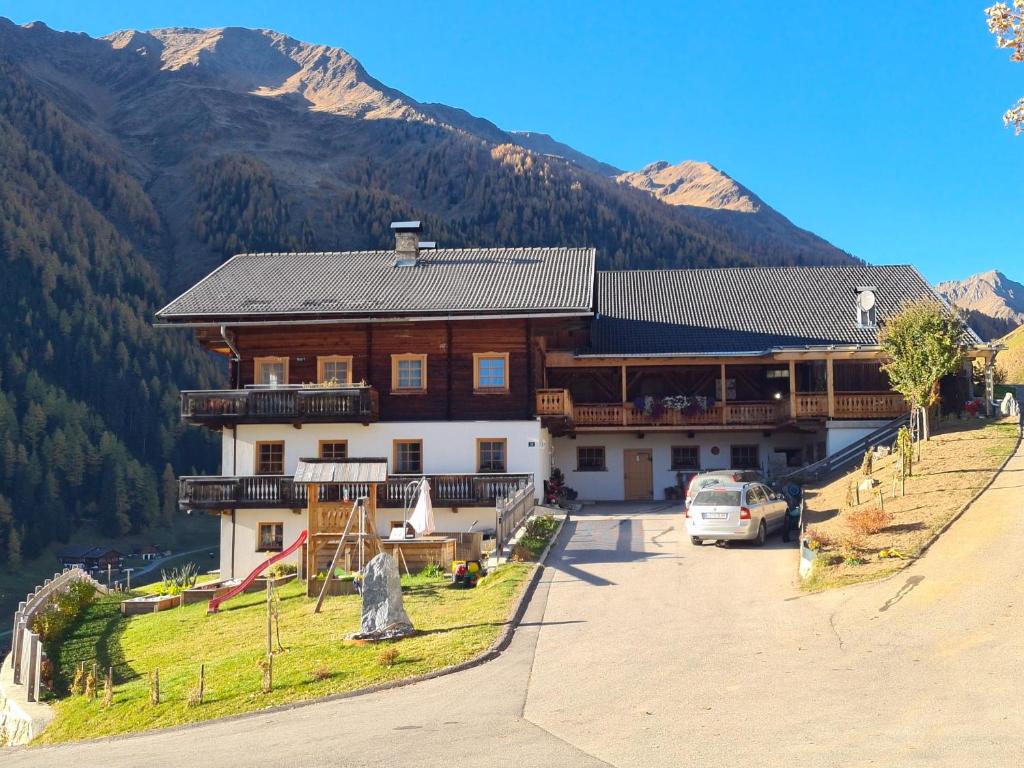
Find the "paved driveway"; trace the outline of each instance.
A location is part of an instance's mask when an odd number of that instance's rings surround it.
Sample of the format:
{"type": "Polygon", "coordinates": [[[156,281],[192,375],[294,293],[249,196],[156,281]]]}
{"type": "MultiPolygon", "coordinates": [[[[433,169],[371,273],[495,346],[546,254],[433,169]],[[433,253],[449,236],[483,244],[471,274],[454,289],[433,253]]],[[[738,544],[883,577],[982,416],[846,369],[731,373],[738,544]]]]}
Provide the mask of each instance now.
{"type": "Polygon", "coordinates": [[[653,506],[599,505],[574,519],[510,648],[498,660],[470,671],[389,692],[116,741],[20,752],[4,757],[4,765],[153,766],[387,765],[590,766],[1024,766],[1024,725],[1018,714],[1024,701],[1024,526],[1020,525],[1024,492],[1024,452],[1019,452],[991,490],[915,565],[890,581],[819,596],[800,596],[793,587],[795,551],[771,538],[768,548],[691,546],[677,515],[653,506]]]}

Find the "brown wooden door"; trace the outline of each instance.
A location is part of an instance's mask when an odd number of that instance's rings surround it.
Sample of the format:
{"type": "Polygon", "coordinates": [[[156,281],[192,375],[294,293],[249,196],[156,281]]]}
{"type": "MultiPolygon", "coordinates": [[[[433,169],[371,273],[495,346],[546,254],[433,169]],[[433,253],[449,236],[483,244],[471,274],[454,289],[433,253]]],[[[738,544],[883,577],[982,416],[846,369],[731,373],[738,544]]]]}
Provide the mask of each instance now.
{"type": "Polygon", "coordinates": [[[629,500],[647,500],[653,498],[653,477],[652,454],[651,449],[626,449],[624,453],[624,499],[629,500]]]}

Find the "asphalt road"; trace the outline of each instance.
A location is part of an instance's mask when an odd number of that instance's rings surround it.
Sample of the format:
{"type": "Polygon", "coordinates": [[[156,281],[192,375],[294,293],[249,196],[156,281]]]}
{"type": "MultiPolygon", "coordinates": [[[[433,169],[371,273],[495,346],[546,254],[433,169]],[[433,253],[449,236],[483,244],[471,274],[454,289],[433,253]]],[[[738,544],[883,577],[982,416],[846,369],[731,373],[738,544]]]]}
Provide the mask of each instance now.
{"type": "Polygon", "coordinates": [[[772,538],[766,548],[691,546],[676,512],[652,506],[611,505],[586,508],[565,532],[511,647],[497,660],[462,673],[387,692],[124,739],[16,752],[2,758],[9,766],[281,766],[460,765],[513,766],[855,766],[1024,766],[1024,726],[1018,713],[1024,703],[1024,585],[1024,526],[1024,450],[1019,452],[983,498],[917,564],[886,582],[815,596],[801,596],[794,587],[795,551],[772,538]]]}

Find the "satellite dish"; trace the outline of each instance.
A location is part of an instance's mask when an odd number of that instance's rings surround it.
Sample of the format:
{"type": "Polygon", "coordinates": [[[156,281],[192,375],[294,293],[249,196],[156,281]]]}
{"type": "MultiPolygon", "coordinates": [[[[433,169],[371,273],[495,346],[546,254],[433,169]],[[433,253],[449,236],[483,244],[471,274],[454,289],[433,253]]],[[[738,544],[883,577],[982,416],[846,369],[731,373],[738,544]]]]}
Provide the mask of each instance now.
{"type": "Polygon", "coordinates": [[[864,312],[868,312],[875,306],[876,300],[874,292],[869,290],[858,292],[857,301],[857,305],[860,310],[864,312]]]}

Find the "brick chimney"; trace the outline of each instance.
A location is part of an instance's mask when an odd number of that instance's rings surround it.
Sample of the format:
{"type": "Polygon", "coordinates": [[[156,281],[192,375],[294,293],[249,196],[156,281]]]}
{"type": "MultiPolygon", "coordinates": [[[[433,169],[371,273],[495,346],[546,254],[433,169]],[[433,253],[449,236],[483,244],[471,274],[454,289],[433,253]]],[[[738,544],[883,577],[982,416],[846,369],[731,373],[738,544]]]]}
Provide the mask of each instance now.
{"type": "Polygon", "coordinates": [[[400,221],[391,223],[391,228],[395,233],[395,250],[396,256],[395,267],[412,267],[417,266],[420,242],[419,237],[422,230],[421,221],[400,221]]]}

